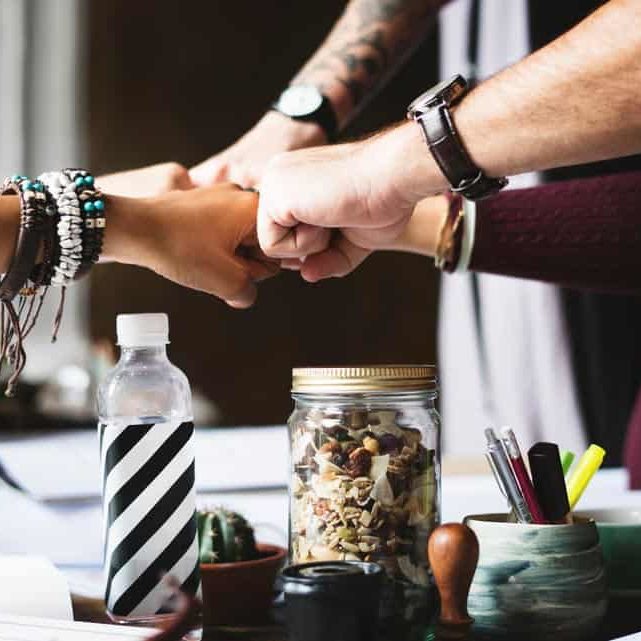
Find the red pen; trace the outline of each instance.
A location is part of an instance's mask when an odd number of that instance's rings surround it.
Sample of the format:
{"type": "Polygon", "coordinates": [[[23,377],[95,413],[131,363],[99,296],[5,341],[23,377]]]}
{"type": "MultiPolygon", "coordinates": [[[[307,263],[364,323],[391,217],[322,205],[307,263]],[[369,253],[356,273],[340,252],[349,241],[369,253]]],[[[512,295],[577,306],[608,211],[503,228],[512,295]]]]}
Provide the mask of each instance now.
{"type": "Polygon", "coordinates": [[[533,523],[538,524],[545,524],[547,521],[540,506],[537,496],[530,478],[526,469],[516,437],[512,429],[506,427],[501,429],[502,437],[502,441],[525,501],[532,516],[533,523]]]}

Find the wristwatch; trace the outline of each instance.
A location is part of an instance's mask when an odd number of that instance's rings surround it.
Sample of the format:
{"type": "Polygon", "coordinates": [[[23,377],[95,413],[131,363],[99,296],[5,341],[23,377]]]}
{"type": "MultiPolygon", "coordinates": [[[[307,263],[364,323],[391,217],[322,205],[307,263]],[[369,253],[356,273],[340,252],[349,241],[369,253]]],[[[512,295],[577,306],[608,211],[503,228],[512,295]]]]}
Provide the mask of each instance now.
{"type": "Polygon", "coordinates": [[[329,99],[320,92],[318,88],[312,85],[292,85],[283,91],[280,96],[272,106],[273,109],[295,120],[316,123],[323,129],[329,141],[333,141],[336,137],[338,125],[336,115],[329,99]]]}
{"type": "Polygon", "coordinates": [[[451,185],[451,192],[458,193],[469,200],[479,200],[498,192],[509,183],[506,177],[490,178],[475,164],[467,152],[451,117],[450,108],[458,102],[466,92],[467,82],[462,76],[457,75],[448,80],[440,83],[418,97],[408,106],[407,117],[420,125],[426,142],[436,162],[451,185]]]}

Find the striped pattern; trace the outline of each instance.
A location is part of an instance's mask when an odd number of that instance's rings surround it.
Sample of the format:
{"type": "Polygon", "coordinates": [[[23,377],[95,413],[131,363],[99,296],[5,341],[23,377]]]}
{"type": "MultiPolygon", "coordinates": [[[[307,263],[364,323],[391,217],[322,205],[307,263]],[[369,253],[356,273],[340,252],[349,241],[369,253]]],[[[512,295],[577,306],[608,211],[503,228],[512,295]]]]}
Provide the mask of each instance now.
{"type": "Polygon", "coordinates": [[[103,502],[104,553],[106,580],[106,601],[108,612],[119,617],[139,617],[161,613],[168,596],[166,588],[161,584],[161,577],[168,572],[179,581],[185,590],[195,594],[199,589],[198,549],[195,507],[193,435],[193,423],[170,421],[153,424],[99,424],[103,502]]]}

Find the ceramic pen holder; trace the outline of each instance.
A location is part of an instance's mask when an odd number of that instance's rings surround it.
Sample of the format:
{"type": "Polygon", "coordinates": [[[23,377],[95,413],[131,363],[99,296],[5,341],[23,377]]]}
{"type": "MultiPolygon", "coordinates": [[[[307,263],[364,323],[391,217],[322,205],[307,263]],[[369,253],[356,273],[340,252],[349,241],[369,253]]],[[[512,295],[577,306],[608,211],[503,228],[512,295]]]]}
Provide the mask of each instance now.
{"type": "Polygon", "coordinates": [[[486,514],[466,517],[465,522],[477,535],[480,549],[479,562],[471,587],[468,602],[469,613],[474,619],[474,632],[477,637],[505,638],[527,640],[553,639],[557,641],[570,641],[589,637],[595,633],[606,611],[607,602],[604,564],[595,522],[585,520],[569,525],[541,525],[508,523],[504,514],[486,514]]]}

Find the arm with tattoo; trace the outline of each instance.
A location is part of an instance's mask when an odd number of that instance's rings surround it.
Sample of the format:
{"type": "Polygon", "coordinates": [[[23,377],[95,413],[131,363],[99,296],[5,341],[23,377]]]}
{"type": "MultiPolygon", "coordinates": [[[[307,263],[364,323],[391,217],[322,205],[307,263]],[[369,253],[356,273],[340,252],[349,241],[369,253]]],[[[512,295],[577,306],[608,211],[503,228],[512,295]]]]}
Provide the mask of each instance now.
{"type": "MultiPolygon", "coordinates": [[[[366,101],[394,72],[424,37],[436,12],[448,0],[351,0],[326,40],[294,79],[292,83],[315,85],[331,101],[340,127],[344,127],[366,101]]],[[[190,170],[191,179],[198,186],[229,180],[247,187],[259,184],[266,166],[274,156],[286,151],[327,143],[325,132],[317,123],[295,120],[273,110],[266,113],[253,128],[228,148],[214,155],[190,170]]]]}
{"type": "Polygon", "coordinates": [[[364,103],[393,73],[423,39],[438,8],[444,4],[444,0],[352,0],[326,40],[294,79],[292,84],[311,84],[318,87],[331,101],[337,114],[340,126],[344,126],[364,103]]]}

